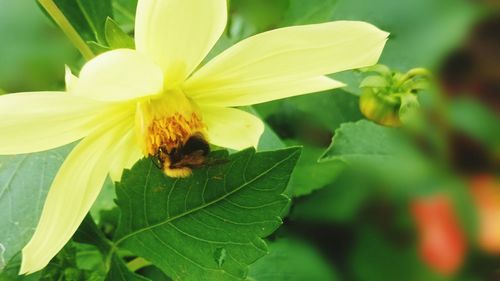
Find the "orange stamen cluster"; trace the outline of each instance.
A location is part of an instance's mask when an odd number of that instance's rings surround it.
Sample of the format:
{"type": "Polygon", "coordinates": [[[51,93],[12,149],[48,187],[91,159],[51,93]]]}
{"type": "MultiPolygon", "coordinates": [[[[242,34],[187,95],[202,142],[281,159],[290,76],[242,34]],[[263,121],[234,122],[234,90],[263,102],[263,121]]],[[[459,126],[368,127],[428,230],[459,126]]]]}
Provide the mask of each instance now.
{"type": "Polygon", "coordinates": [[[169,153],[173,148],[177,148],[183,145],[186,140],[195,132],[205,131],[204,130],[201,118],[194,112],[190,116],[186,116],[180,113],[176,113],[170,116],[164,116],[161,118],[154,118],[148,128],[148,137],[146,141],[147,151],[150,155],[156,155],[159,149],[162,149],[169,153]]]}

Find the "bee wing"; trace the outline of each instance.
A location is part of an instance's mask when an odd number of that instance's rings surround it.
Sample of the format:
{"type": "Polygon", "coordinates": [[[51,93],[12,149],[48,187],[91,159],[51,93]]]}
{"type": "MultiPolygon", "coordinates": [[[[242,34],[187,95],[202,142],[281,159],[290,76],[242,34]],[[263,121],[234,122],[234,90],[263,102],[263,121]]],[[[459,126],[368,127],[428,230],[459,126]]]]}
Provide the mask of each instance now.
{"type": "Polygon", "coordinates": [[[180,160],[175,163],[173,163],[169,166],[172,168],[178,168],[187,167],[194,168],[202,166],[205,162],[206,160],[205,155],[205,151],[201,150],[197,150],[187,155],[183,155],[180,160]]]}
{"type": "Polygon", "coordinates": [[[210,166],[221,165],[229,163],[231,161],[228,159],[210,159],[206,160],[205,164],[210,166]]]}

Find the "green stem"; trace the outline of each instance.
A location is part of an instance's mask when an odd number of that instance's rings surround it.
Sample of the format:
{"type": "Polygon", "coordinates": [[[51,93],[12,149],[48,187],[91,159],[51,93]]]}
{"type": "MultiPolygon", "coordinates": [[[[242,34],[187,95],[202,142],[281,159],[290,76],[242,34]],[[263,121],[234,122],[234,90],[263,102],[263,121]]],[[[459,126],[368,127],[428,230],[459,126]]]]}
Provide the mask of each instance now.
{"type": "Polygon", "coordinates": [[[40,4],[47,12],[53,19],[62,30],[72,43],[80,52],[86,60],[92,59],[95,55],[88,46],[71,24],[62,12],[52,0],[38,0],[40,4]]]}
{"type": "Polygon", "coordinates": [[[148,261],[142,258],[138,257],[127,263],[127,267],[128,267],[130,271],[134,272],[144,267],[151,265],[152,264],[148,261]]]}
{"type": "Polygon", "coordinates": [[[109,251],[105,256],[104,260],[104,264],[106,269],[106,272],[110,272],[109,271],[111,267],[111,261],[113,257],[113,256],[117,251],[117,249],[115,245],[113,244],[111,244],[111,247],[109,251]]]}

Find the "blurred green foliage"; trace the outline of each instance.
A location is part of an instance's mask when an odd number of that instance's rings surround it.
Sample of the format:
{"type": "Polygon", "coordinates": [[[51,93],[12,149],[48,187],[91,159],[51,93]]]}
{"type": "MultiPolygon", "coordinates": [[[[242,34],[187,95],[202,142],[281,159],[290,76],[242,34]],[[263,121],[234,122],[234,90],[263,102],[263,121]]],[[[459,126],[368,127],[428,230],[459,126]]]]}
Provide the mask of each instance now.
{"type": "Polygon", "coordinates": [[[270,243],[270,254],[258,261],[253,265],[249,274],[249,281],[301,281],[305,280],[314,281],[335,281],[339,280],[333,268],[327,264],[321,256],[309,245],[300,240],[288,239],[280,239],[270,243]]]}
{"type": "Polygon", "coordinates": [[[49,20],[38,7],[35,1],[0,1],[0,88],[7,92],[53,90],[60,89],[63,85],[64,65],[76,60],[77,54],[68,41],[55,26],[51,25],[49,20]]]}

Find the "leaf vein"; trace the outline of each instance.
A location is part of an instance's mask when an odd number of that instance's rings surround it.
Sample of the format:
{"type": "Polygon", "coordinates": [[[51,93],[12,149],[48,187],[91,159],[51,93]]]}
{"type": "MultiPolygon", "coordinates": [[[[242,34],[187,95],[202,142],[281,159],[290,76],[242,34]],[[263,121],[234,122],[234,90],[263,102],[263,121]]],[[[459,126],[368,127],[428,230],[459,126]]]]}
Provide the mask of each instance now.
{"type": "Polygon", "coordinates": [[[291,158],[295,156],[299,151],[295,151],[283,159],[279,161],[266,170],[261,173],[251,180],[247,182],[236,188],[230,192],[206,204],[203,204],[184,213],[179,214],[175,216],[169,218],[162,222],[157,223],[134,231],[126,235],[119,239],[116,243],[117,245],[121,243],[127,239],[142,232],[164,225],[174,220],[203,209],[222,200],[230,196],[244,188],[253,183],[264,176],[277,167],[281,165],[291,158]]]}

